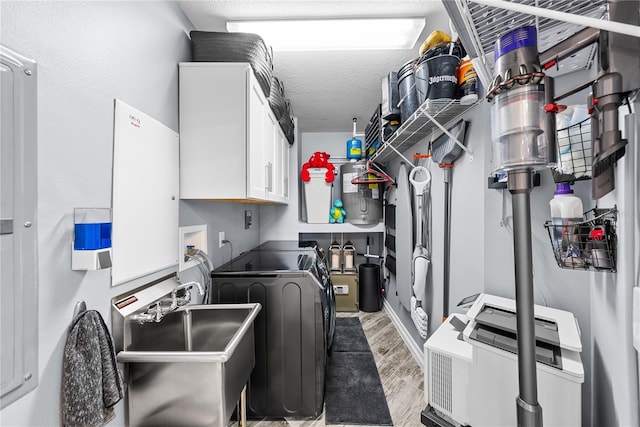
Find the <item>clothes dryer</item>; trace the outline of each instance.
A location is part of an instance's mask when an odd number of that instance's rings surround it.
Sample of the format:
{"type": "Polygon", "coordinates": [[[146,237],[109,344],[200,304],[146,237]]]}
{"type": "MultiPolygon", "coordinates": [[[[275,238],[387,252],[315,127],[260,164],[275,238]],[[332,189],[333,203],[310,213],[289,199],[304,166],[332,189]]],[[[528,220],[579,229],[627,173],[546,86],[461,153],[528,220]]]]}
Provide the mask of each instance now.
{"type": "Polygon", "coordinates": [[[310,248],[292,248],[286,251],[281,248],[294,244],[272,243],[244,253],[212,272],[212,303],[261,302],[263,309],[255,321],[255,342],[256,364],[248,384],[247,402],[249,417],[316,417],[322,413],[324,400],[325,370],[335,322],[335,304],[328,272],[316,249],[310,248]]]}

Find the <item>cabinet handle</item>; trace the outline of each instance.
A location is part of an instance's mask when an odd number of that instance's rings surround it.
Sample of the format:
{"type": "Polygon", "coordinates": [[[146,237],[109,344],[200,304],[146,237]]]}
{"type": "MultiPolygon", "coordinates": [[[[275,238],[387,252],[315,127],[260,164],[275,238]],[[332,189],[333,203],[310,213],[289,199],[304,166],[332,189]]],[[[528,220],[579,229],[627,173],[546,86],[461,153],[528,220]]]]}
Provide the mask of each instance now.
{"type": "Polygon", "coordinates": [[[269,169],[269,164],[268,162],[265,166],[265,189],[267,192],[270,191],[270,185],[269,180],[270,182],[269,169]]]}
{"type": "Polygon", "coordinates": [[[272,193],[273,189],[273,171],[272,164],[271,162],[267,162],[265,166],[265,170],[266,176],[265,175],[266,186],[266,190],[272,193]]]}
{"type": "Polygon", "coordinates": [[[288,177],[285,177],[284,180],[284,196],[287,197],[288,197],[288,177]]]}
{"type": "Polygon", "coordinates": [[[273,165],[270,161],[269,164],[269,191],[272,192],[273,192],[273,165]]]}

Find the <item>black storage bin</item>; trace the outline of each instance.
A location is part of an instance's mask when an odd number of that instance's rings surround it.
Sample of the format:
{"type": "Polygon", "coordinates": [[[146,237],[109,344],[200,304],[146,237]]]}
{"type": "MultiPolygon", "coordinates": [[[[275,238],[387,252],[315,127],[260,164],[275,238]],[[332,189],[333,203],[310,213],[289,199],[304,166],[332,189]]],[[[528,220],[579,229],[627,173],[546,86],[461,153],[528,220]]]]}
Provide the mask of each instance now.
{"type": "Polygon", "coordinates": [[[289,108],[287,102],[284,95],[284,87],[281,81],[276,77],[272,75],[271,81],[271,85],[270,94],[268,98],[269,105],[275,116],[276,120],[280,120],[284,116],[289,114],[289,108]]]}
{"type": "Polygon", "coordinates": [[[294,133],[294,120],[289,116],[287,115],[282,117],[279,121],[279,123],[284,133],[289,145],[293,145],[295,136],[294,133]]]}
{"type": "Polygon", "coordinates": [[[294,141],[294,123],[293,114],[290,101],[288,99],[284,99],[285,103],[285,109],[284,113],[278,121],[284,133],[286,138],[290,145],[293,145],[294,141]]]}
{"type": "Polygon", "coordinates": [[[378,312],[382,307],[382,295],[380,283],[380,265],[369,263],[359,265],[359,280],[358,284],[359,290],[359,310],[366,312],[378,312]]]}
{"type": "Polygon", "coordinates": [[[212,32],[200,31],[190,31],[192,58],[193,62],[246,62],[250,64],[259,83],[266,97],[270,96],[273,67],[272,53],[260,36],[256,34],[245,33],[212,32]]]}

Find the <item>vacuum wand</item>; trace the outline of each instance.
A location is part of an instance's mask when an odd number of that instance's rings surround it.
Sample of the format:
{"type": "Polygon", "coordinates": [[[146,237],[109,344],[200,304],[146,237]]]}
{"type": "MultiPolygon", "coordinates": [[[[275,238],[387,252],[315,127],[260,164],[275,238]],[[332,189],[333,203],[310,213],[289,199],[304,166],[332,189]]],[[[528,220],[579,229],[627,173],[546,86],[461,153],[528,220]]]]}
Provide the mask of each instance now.
{"type": "Polygon", "coordinates": [[[508,172],[508,189],[512,195],[514,230],[514,250],[516,293],[517,344],[518,350],[519,394],[516,400],[517,404],[517,410],[518,426],[527,427],[542,426],[542,409],[538,402],[537,387],[536,352],[534,317],[533,288],[532,253],[530,202],[530,193],[532,189],[533,172],[529,170],[508,172]]]}

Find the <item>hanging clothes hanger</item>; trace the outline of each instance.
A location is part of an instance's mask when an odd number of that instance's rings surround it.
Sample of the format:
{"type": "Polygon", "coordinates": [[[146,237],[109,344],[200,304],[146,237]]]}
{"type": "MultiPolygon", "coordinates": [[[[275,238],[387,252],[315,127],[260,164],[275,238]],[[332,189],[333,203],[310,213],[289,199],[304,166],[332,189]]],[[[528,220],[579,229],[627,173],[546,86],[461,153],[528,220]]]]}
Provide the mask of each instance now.
{"type": "Polygon", "coordinates": [[[372,168],[371,166],[372,162],[369,159],[366,164],[366,170],[362,173],[351,180],[351,184],[363,184],[384,183],[392,181],[391,177],[385,173],[372,168]]]}

